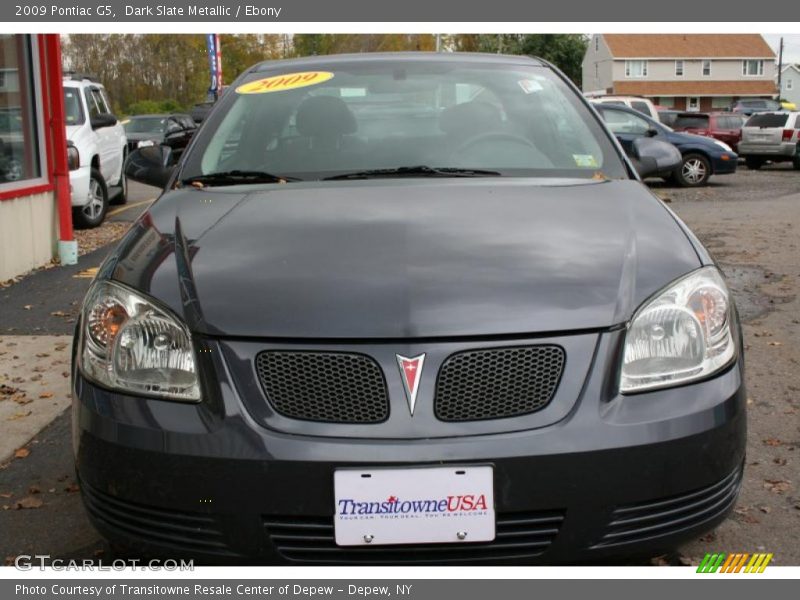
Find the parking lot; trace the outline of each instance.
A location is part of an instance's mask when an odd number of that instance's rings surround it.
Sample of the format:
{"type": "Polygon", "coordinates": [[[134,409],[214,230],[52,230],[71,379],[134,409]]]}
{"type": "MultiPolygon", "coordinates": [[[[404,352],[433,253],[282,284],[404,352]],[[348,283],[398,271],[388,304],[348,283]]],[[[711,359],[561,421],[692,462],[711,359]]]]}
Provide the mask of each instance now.
{"type": "MultiPolygon", "coordinates": [[[[681,189],[654,181],[651,188],[687,223],[714,254],[729,278],[744,325],[748,394],[749,438],[744,487],[733,516],[714,532],[681,548],[677,555],[649,558],[644,564],[696,564],[706,552],[714,550],[775,553],[773,564],[800,564],[796,533],[800,524],[800,418],[800,363],[800,299],[800,173],[787,166],[768,166],[757,172],[742,167],[735,175],[714,178],[707,188],[681,189]]],[[[72,465],[68,392],[69,346],[79,303],[94,271],[111,246],[103,245],[82,257],[79,266],[41,270],[0,291],[0,416],[4,421],[5,440],[0,440],[0,555],[9,561],[19,554],[41,554],[69,558],[113,557],[112,552],[89,525],[80,501],[72,465]]],[[[156,196],[153,188],[132,187],[129,206],[111,219],[130,221],[156,196]]]]}

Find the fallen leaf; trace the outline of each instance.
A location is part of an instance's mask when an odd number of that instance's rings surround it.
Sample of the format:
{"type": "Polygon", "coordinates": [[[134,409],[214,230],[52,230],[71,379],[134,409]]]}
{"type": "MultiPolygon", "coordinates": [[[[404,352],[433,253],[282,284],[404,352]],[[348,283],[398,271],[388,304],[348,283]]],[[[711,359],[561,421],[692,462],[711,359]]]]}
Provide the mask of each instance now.
{"type": "Polygon", "coordinates": [[[19,448],[21,449],[16,450],[15,455],[14,453],[15,458],[21,459],[29,456],[30,452],[28,449],[24,448],[19,448]]]}
{"type": "Polygon", "coordinates": [[[13,494],[11,493],[0,493],[0,497],[4,498],[8,498],[12,497],[13,494]]]}
{"type": "Polygon", "coordinates": [[[40,400],[41,399],[44,399],[51,398],[55,395],[51,392],[44,392],[39,395],[40,400]]]}
{"type": "Polygon", "coordinates": [[[653,566],[670,566],[670,562],[668,560],[666,555],[662,555],[650,559],[650,564],[653,566]]]}
{"type": "Polygon", "coordinates": [[[30,487],[29,485],[28,493],[31,494],[37,494],[41,493],[41,490],[39,486],[35,485],[31,485],[30,487]]]}
{"type": "Polygon", "coordinates": [[[69,493],[73,493],[78,492],[80,488],[79,487],[77,483],[71,483],[71,484],[65,487],[64,490],[69,493]]]}
{"type": "Polygon", "coordinates": [[[791,482],[784,480],[764,480],[764,487],[774,493],[780,494],[791,489],[791,482]]]}
{"type": "Polygon", "coordinates": [[[32,414],[32,411],[26,411],[28,412],[21,413],[17,413],[11,416],[6,419],[8,421],[12,421],[28,417],[32,414]]]}
{"type": "Polygon", "coordinates": [[[15,396],[13,399],[14,402],[20,405],[30,404],[33,400],[29,398],[26,395],[22,394],[21,395],[15,396]]]}
{"type": "Polygon", "coordinates": [[[771,508],[768,506],[760,506],[758,507],[760,511],[766,514],[768,514],[771,512],[771,508]]]}
{"type": "Polygon", "coordinates": [[[54,488],[49,488],[48,491],[50,493],[55,493],[56,489],[54,488]]]}
{"type": "Polygon", "coordinates": [[[43,505],[43,501],[39,498],[29,496],[18,500],[15,504],[15,508],[19,510],[20,509],[35,509],[40,507],[43,505]]]}
{"type": "Polygon", "coordinates": [[[778,457],[777,457],[773,459],[773,463],[774,463],[781,466],[785,466],[787,463],[787,459],[778,457]]]}
{"type": "Polygon", "coordinates": [[[62,373],[62,377],[66,378],[70,376],[70,373],[67,371],[63,371],[62,373]]]}
{"type": "Polygon", "coordinates": [[[54,350],[59,352],[64,350],[67,348],[67,344],[62,344],[64,343],[60,344],[57,344],[54,348],[54,350]]]}
{"type": "Polygon", "coordinates": [[[67,313],[66,313],[62,311],[53,311],[55,312],[50,312],[51,316],[64,317],[68,316],[67,313]]]}
{"type": "Polygon", "coordinates": [[[24,310],[31,310],[32,306],[33,305],[25,305],[23,306],[24,310]]]}
{"type": "Polygon", "coordinates": [[[770,446],[779,446],[783,443],[781,441],[775,438],[768,438],[764,440],[763,441],[764,444],[770,446]]]}
{"type": "Polygon", "coordinates": [[[35,356],[38,358],[43,358],[48,357],[51,355],[47,353],[37,353],[35,356]]]}
{"type": "Polygon", "coordinates": [[[768,344],[768,345],[778,347],[776,346],[780,346],[783,344],[780,342],[774,341],[770,341],[768,344]]]}

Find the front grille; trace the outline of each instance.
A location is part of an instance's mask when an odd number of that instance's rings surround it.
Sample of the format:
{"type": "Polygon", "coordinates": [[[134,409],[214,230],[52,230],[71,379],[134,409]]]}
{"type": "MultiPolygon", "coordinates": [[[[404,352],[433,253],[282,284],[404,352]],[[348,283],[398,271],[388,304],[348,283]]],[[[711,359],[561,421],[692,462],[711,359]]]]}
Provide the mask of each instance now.
{"type": "Polygon", "coordinates": [[[536,512],[498,514],[495,540],[483,543],[401,545],[360,547],[344,547],[335,545],[333,517],[263,516],[263,522],[267,535],[276,551],[287,560],[300,563],[387,564],[432,564],[474,562],[503,562],[528,559],[541,555],[552,542],[558,533],[564,519],[564,511],[540,511],[536,512]]]}
{"type": "Polygon", "coordinates": [[[380,423],[389,417],[389,404],[387,388],[381,369],[373,359],[362,354],[326,352],[263,351],[256,358],[256,368],[263,390],[273,408],[281,415],[296,419],[333,423],[380,423]]]}
{"type": "Polygon", "coordinates": [[[716,484],[685,494],[671,498],[619,507],[613,511],[611,520],[603,537],[595,547],[601,547],[648,541],[658,537],[677,533],[701,524],[726,512],[733,506],[741,486],[742,470],[739,468],[716,484]]]}
{"type": "Polygon", "coordinates": [[[82,482],[81,489],[84,505],[90,515],[101,524],[120,533],[126,537],[163,546],[168,546],[182,551],[232,555],[213,516],[195,512],[171,510],[153,507],[120,499],[99,491],[82,482]]]}
{"type": "Polygon", "coordinates": [[[565,363],[565,353],[561,347],[552,345],[533,346],[466,351],[451,355],[444,363],[438,375],[434,404],[435,416],[442,421],[457,422],[504,418],[518,416],[535,412],[545,407],[555,394],[565,363]]]}

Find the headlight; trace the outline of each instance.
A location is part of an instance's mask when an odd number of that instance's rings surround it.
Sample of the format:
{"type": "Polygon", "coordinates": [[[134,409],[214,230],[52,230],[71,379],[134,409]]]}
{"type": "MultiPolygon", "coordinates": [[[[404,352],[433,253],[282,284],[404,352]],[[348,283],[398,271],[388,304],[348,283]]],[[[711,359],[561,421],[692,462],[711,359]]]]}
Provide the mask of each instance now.
{"type": "Polygon", "coordinates": [[[732,148],[727,144],[719,140],[714,140],[714,142],[717,146],[721,147],[724,151],[729,152],[733,152],[732,148]]]}
{"type": "Polygon", "coordinates": [[[137,143],[137,148],[151,147],[157,144],[154,140],[142,140],[137,143]]]}
{"type": "Polygon", "coordinates": [[[736,350],[732,327],[732,310],[729,292],[723,279],[716,267],[705,267],[680,279],[640,308],[629,325],[626,337],[620,384],[620,392],[627,393],[671,386],[705,377],[727,366],[735,355],[736,350]]]}
{"type": "Polygon", "coordinates": [[[177,400],[192,401],[201,400],[196,368],[196,362],[188,329],[174,316],[145,297],[121,285],[108,281],[97,281],[88,293],[82,309],[82,328],[81,367],[86,376],[107,387],[123,391],[177,400]]]}

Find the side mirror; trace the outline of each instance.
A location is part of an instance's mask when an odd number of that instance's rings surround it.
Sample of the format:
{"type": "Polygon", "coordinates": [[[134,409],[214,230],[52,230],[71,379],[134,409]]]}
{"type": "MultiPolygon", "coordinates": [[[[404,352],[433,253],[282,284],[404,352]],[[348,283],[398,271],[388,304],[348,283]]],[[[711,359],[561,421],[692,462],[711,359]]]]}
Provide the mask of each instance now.
{"type": "Polygon", "coordinates": [[[166,186],[174,170],[172,151],[168,146],[156,145],[140,148],[132,152],[128,157],[125,164],[125,174],[130,179],[144,184],[162,188],[166,186]]]}
{"type": "Polygon", "coordinates": [[[651,138],[658,136],[659,133],[657,129],[653,128],[649,128],[646,133],[646,137],[650,137],[651,138]]]}
{"type": "Polygon", "coordinates": [[[633,150],[631,158],[638,173],[641,178],[666,175],[672,172],[682,164],[682,157],[680,152],[673,144],[649,137],[636,139],[633,143],[633,150]]]}
{"type": "Polygon", "coordinates": [[[118,121],[117,117],[110,113],[102,113],[91,117],[90,121],[91,129],[96,129],[114,126],[118,121]]]}

